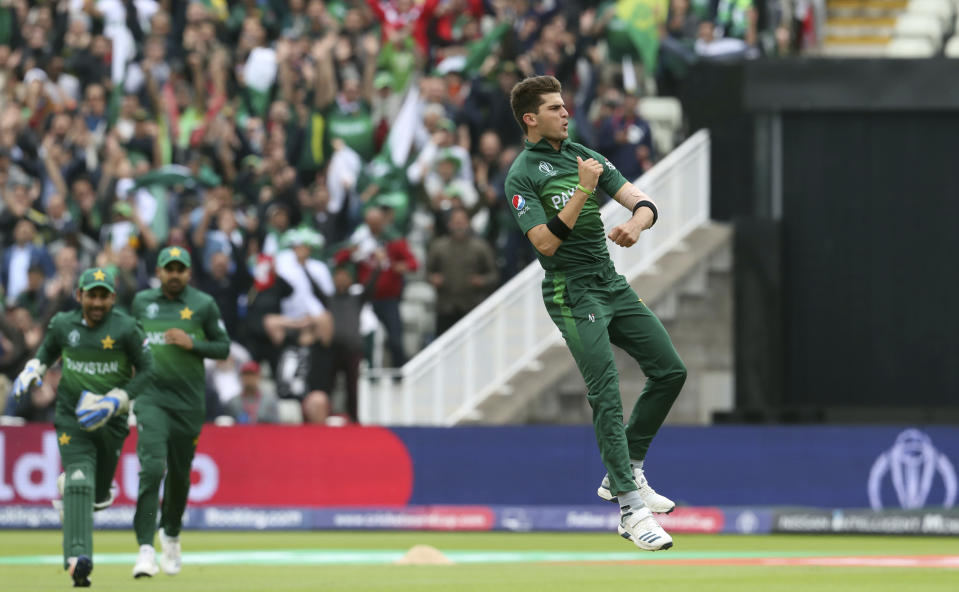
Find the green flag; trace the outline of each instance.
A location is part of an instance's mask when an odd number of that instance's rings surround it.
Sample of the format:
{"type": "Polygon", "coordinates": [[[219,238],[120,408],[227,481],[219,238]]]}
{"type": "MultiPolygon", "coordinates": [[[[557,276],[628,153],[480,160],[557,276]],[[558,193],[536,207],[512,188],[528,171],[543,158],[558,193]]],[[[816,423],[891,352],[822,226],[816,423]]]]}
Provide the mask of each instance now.
{"type": "Polygon", "coordinates": [[[615,9],[617,18],[626,25],[626,30],[632,42],[639,52],[644,64],[647,74],[655,73],[658,55],[660,26],[665,22],[668,9],[668,0],[617,0],[615,9]]]}
{"type": "Polygon", "coordinates": [[[463,70],[467,76],[473,76],[479,69],[484,60],[493,52],[494,48],[499,42],[502,37],[511,29],[512,23],[506,22],[502,22],[494,28],[481,39],[473,42],[468,45],[468,51],[465,64],[463,70]]]}

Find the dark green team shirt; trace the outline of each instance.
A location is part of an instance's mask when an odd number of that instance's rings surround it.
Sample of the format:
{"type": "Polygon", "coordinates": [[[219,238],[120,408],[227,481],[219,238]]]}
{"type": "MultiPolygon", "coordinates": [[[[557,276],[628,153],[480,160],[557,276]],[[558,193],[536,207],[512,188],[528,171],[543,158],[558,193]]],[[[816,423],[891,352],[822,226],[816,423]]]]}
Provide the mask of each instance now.
{"type": "MultiPolygon", "coordinates": [[[[598,153],[577,143],[565,139],[558,152],[544,139],[534,145],[527,140],[523,151],[515,160],[506,177],[505,187],[511,213],[525,235],[534,226],[546,223],[561,210],[572,197],[579,181],[577,156],[584,159],[593,158],[604,164],[598,186],[611,196],[616,194],[628,180],[608,160],[598,153]]],[[[553,256],[546,256],[537,251],[537,256],[545,271],[569,271],[610,261],[598,199],[595,195],[587,199],[569,237],[562,243],[553,256]]]]}
{"type": "Polygon", "coordinates": [[[214,298],[188,285],[176,299],[172,300],[163,295],[161,289],[149,289],[136,293],[130,312],[142,325],[146,333],[146,338],[156,363],[155,379],[139,398],[168,410],[205,410],[205,379],[204,358],[225,359],[229,353],[230,342],[214,298]],[[193,339],[193,350],[184,350],[178,346],[165,343],[164,334],[170,328],[181,328],[193,339]]]}
{"type": "Polygon", "coordinates": [[[96,327],[88,327],[79,310],[59,313],[52,318],[37,354],[39,361],[49,367],[60,357],[62,361],[62,374],[57,390],[55,421],[58,425],[77,424],[75,406],[83,389],[102,396],[115,387],[126,390],[131,400],[141,394],[152,379],[154,360],[146,344],[144,332],[134,318],[114,308],[96,327]]]}
{"type": "Polygon", "coordinates": [[[340,138],[362,158],[365,163],[371,160],[375,154],[374,139],[375,128],[372,116],[371,106],[364,100],[359,100],[359,108],[353,112],[345,112],[336,100],[324,112],[327,127],[330,138],[340,138]]]}

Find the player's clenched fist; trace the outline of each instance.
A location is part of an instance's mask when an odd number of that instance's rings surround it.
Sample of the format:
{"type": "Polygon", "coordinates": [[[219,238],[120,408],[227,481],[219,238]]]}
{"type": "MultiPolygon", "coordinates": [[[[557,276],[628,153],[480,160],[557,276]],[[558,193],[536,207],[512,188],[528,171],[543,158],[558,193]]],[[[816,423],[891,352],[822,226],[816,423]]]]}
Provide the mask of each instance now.
{"type": "Polygon", "coordinates": [[[580,156],[577,156],[579,182],[582,186],[591,191],[595,190],[598,183],[599,178],[603,171],[603,165],[593,158],[590,158],[584,161],[580,156]]]}
{"type": "Polygon", "coordinates": [[[103,426],[111,418],[119,413],[126,412],[129,408],[129,395],[122,389],[114,388],[105,395],[98,395],[86,390],[82,392],[76,408],[77,419],[83,429],[93,431],[103,426]]]}

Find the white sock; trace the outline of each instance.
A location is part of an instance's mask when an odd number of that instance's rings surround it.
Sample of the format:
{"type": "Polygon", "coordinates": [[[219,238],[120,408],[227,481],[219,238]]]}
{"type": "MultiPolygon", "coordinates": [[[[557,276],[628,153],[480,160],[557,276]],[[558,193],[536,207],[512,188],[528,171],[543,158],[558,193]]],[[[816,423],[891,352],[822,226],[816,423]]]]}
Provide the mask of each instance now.
{"type": "Polygon", "coordinates": [[[645,506],[645,505],[637,490],[631,490],[631,491],[618,495],[618,501],[622,512],[638,510],[645,506]]]}
{"type": "Polygon", "coordinates": [[[632,468],[634,469],[639,468],[637,469],[643,470],[644,462],[644,460],[639,460],[631,459],[630,462],[632,468]]]}
{"type": "Polygon", "coordinates": [[[148,549],[151,553],[155,553],[155,549],[154,549],[153,545],[145,544],[142,545],[141,544],[139,550],[142,552],[148,549]]]}

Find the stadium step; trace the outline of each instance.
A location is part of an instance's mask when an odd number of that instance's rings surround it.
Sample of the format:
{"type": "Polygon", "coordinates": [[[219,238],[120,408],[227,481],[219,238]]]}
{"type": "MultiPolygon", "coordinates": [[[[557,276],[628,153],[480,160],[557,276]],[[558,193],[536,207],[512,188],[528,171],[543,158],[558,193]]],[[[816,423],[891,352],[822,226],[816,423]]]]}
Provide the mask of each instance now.
{"type": "Polygon", "coordinates": [[[827,0],[827,18],[823,33],[823,43],[819,54],[828,57],[879,57],[884,55],[886,47],[893,38],[898,17],[905,12],[908,6],[908,0],[827,0]]]}

